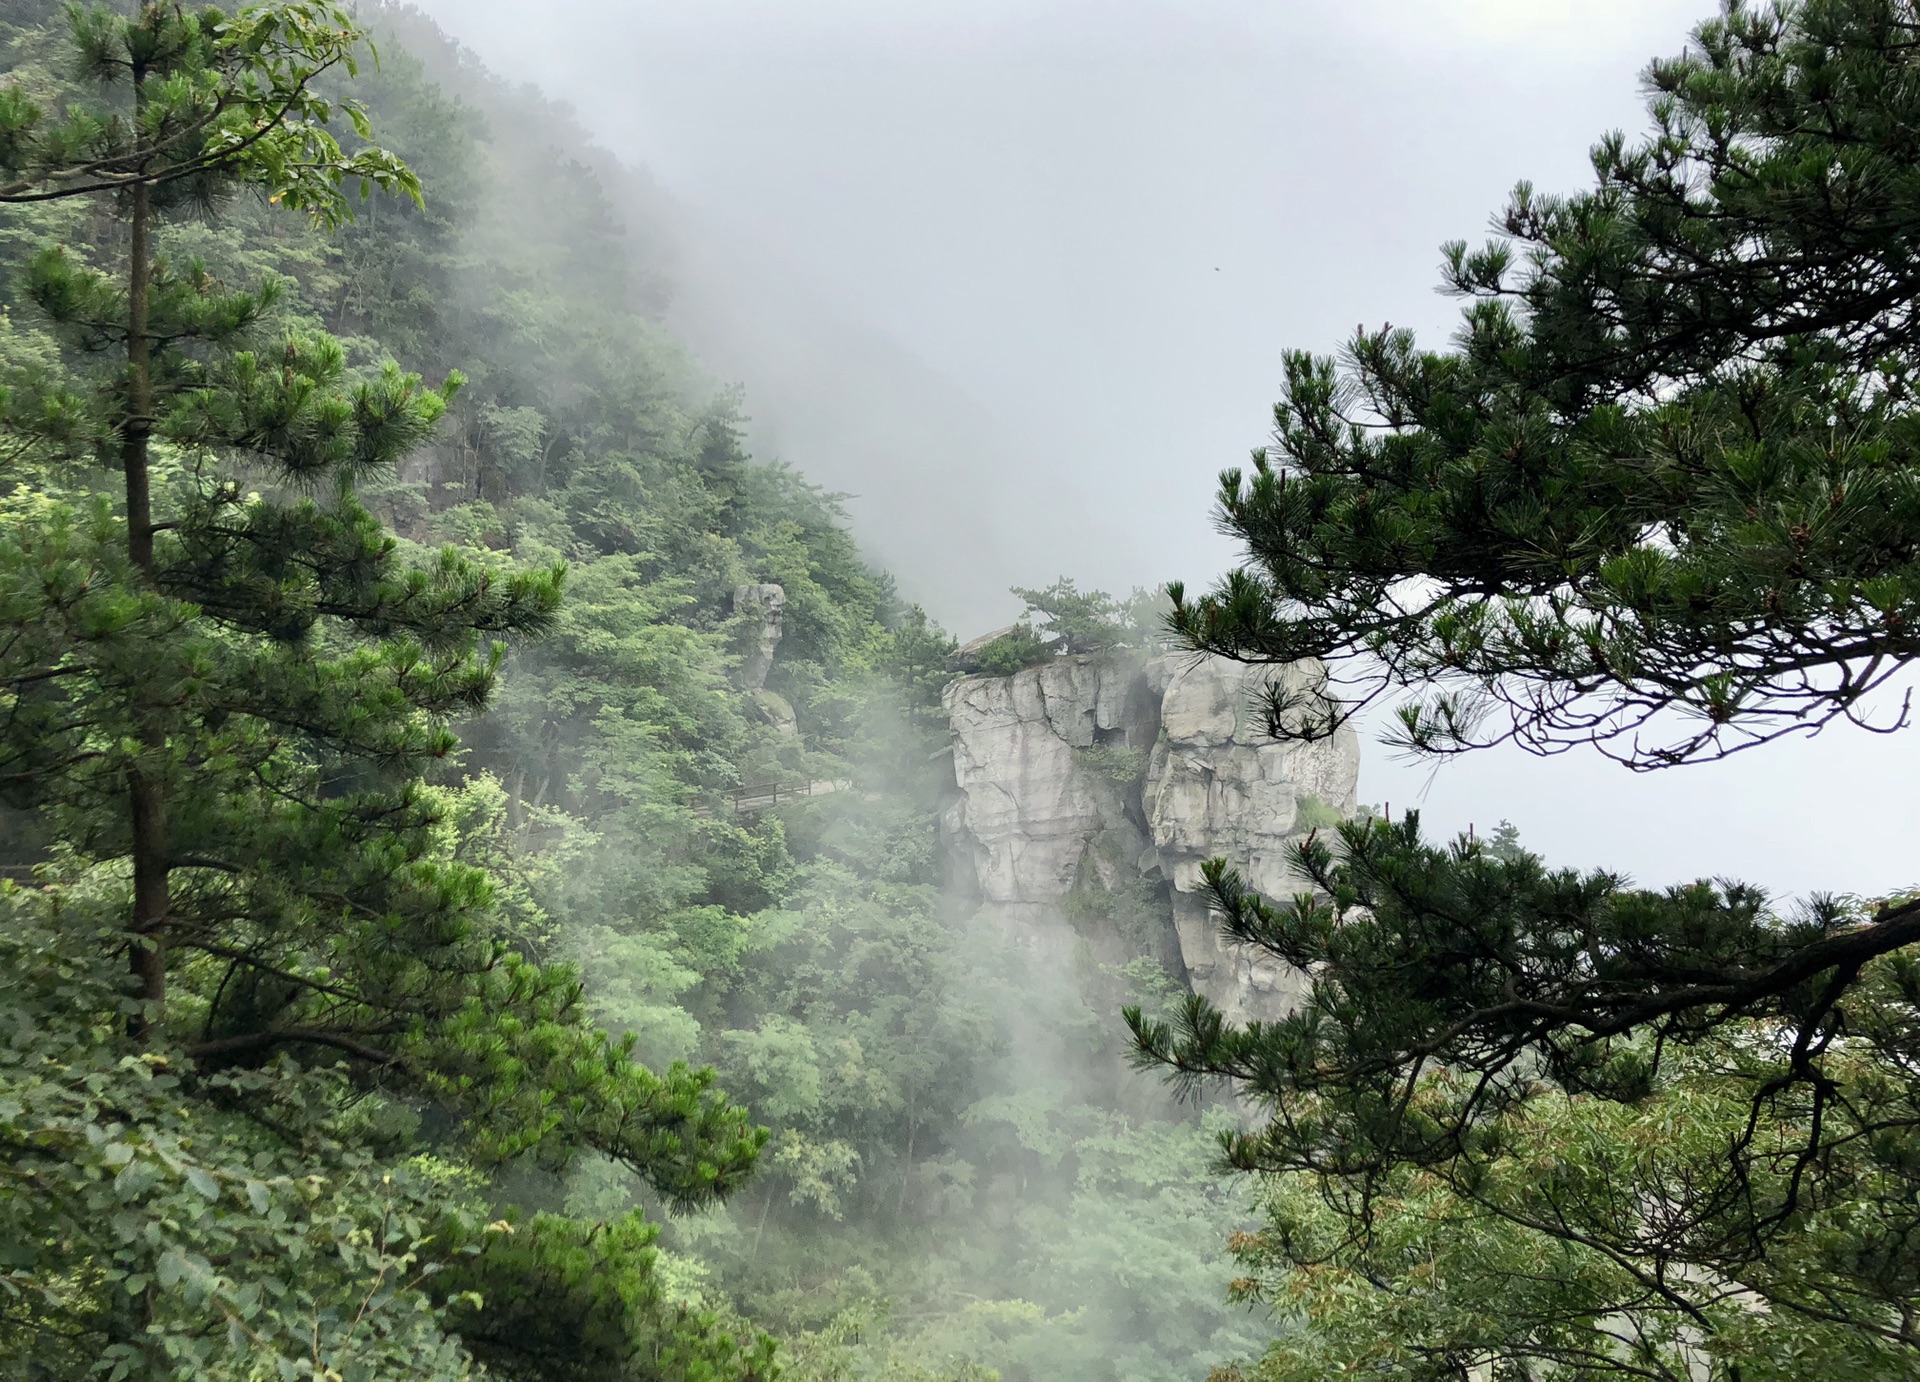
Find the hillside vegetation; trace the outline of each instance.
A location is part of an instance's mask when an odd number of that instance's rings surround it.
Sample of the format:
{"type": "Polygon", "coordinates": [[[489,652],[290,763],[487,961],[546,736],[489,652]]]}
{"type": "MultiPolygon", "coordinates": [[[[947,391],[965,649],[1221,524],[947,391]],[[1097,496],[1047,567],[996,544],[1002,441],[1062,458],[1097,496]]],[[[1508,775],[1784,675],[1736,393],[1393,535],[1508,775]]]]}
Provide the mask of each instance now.
{"type": "Polygon", "coordinates": [[[531,90],[489,73],[411,10],[287,0],[236,10],[12,0],[0,13],[0,1375],[30,1379],[615,1382],[1324,1382],[1775,1382],[1920,1376],[1920,896],[1773,898],[1715,875],[1661,889],[1536,859],[1513,826],[1435,843],[1417,818],[1356,807],[1352,718],[1380,703],[1402,750],[1441,758],[1505,743],[1664,771],[1844,723],[1903,731],[1920,639],[1919,8],[1915,0],[1733,0],[1649,74],[1651,132],[1601,140],[1585,192],[1516,191],[1488,246],[1445,248],[1461,330],[1437,351],[1394,328],[1360,332],[1337,357],[1290,353],[1272,442],[1220,481],[1216,512],[1245,559],[1206,593],[1020,589],[1029,618],[960,648],[865,560],[835,497],[742,443],[752,398],[705,373],[664,324],[685,231],[670,199],[531,90]]]}
{"type": "MultiPolygon", "coordinates": [[[[936,830],[951,641],[865,562],[831,495],[741,445],[745,397],[704,373],[661,324],[672,289],[672,205],[535,93],[488,72],[409,11],[371,10],[380,61],[318,76],[320,93],[363,103],[369,138],[418,176],[420,204],[394,179],[332,226],[293,213],[257,168],[156,197],[153,256],[179,332],[156,346],[153,389],[175,403],[151,432],[153,559],[128,568],[119,460],[129,428],[114,281],[128,266],[128,196],[76,196],[0,209],[8,443],[9,798],[0,1139],[19,1149],[0,1172],[0,1361],[26,1375],[428,1377],[485,1367],[518,1378],[841,1376],[1169,1379],[1252,1351],[1261,1329],[1227,1298],[1222,1243],[1247,1210],[1208,1170],[1212,1133],[1116,1058],[1121,1001],[1167,1002],[1171,984],[1148,959],[1038,989],[1018,956],[942,896],[936,830]],[[123,914],[151,874],[121,822],[146,790],[170,808],[169,901],[131,950],[163,986],[128,997],[123,914]],[[70,757],[35,756],[37,678],[85,666],[88,703],[122,708],[67,727],[70,757]],[[785,626],[763,688],[742,675],[763,623],[741,588],[782,586],[785,626]],[[741,788],[818,783],[839,789],[774,810],[740,811],[741,788]]],[[[68,21],[52,6],[12,4],[0,32],[13,81],[54,110],[75,90],[68,21]]]]}

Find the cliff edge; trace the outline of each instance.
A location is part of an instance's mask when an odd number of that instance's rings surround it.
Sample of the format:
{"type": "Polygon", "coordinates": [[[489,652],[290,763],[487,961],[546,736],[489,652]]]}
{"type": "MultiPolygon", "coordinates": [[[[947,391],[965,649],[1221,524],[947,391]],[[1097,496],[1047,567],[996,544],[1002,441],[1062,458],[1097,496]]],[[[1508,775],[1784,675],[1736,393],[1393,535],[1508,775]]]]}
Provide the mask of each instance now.
{"type": "Polygon", "coordinates": [[[1201,886],[1201,864],[1223,857],[1261,894],[1283,899],[1303,887],[1291,867],[1290,849],[1307,830],[1354,811],[1359,759],[1357,738],[1349,727],[1328,742],[1278,743],[1266,737],[1256,706],[1270,680],[1318,675],[1314,667],[1260,667],[1184,653],[1153,658],[1121,652],[1060,657],[1009,676],[965,675],[948,686],[943,702],[951,725],[955,795],[942,821],[951,881],[974,894],[999,924],[1044,957],[1065,963],[1076,940],[1070,898],[1091,891],[1152,890],[1167,934],[1163,954],[1176,951],[1190,985],[1236,1021],[1279,1016],[1297,999],[1303,979],[1287,967],[1223,939],[1201,886]]]}

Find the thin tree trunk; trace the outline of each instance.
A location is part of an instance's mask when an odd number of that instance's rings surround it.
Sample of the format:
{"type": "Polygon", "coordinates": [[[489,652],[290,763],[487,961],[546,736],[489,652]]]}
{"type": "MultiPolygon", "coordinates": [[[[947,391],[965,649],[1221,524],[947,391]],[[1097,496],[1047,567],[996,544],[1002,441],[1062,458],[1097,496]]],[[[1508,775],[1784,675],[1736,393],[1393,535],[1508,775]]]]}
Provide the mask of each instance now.
{"type": "Polygon", "coordinates": [[[750,1264],[756,1263],[761,1242],[770,1212],[771,1204],[776,1189],[770,1182],[756,1230],[749,1258],[750,1264]]]}
{"type": "Polygon", "coordinates": [[[132,189],[129,289],[128,380],[127,413],[123,422],[121,447],[126,496],[129,551],[133,563],[150,572],[153,560],[152,512],[148,461],[154,406],[149,310],[151,283],[151,189],[143,183],[132,189]]]}
{"type": "Polygon", "coordinates": [[[896,1206],[896,1221],[904,1214],[904,1203],[913,1170],[913,1157],[917,1126],[914,1103],[910,1101],[909,1112],[909,1133],[906,1146],[905,1161],[896,1206]]]}
{"type": "MultiPolygon", "coordinates": [[[[148,575],[153,568],[153,521],[150,488],[149,453],[155,406],[149,326],[151,275],[151,192],[141,183],[132,192],[128,320],[129,324],[127,409],[121,440],[130,559],[148,575]]],[[[166,928],[170,904],[169,849],[166,805],[162,785],[138,762],[128,772],[134,890],[130,966],[145,1010],[132,1021],[133,1034],[144,1041],[151,1023],[159,1018],[166,999],[166,928]]],[[[142,713],[140,735],[143,750],[153,755],[165,749],[165,732],[151,714],[142,713]]]]}

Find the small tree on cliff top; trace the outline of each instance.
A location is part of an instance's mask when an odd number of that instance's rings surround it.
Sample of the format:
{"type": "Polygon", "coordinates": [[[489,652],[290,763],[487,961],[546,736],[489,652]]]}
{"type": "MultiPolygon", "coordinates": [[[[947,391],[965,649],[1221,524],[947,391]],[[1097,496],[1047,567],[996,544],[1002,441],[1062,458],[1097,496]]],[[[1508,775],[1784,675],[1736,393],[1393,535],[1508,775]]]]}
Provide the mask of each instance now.
{"type": "MultiPolygon", "coordinates": [[[[1448,283],[1469,300],[1458,346],[1424,352],[1406,331],[1362,332],[1339,360],[1290,355],[1273,445],[1221,480],[1221,523],[1246,545],[1248,563],[1201,598],[1174,588],[1176,627],[1193,648],[1251,660],[1325,659],[1333,689],[1267,704],[1275,735],[1324,736],[1365,701],[1406,687],[1398,734],[1414,750],[1446,754],[1509,738],[1543,754],[1591,744],[1639,769],[1691,763],[1848,718],[1887,731],[1906,723],[1903,704],[1872,700],[1920,655],[1920,321],[1920,13],[1910,0],[1787,0],[1767,7],[1731,3],[1683,56],[1651,68],[1653,134],[1597,146],[1595,188],[1563,199],[1517,190],[1495,244],[1447,249],[1448,283]]],[[[1814,905],[1782,917],[1753,889],[1701,884],[1654,894],[1463,842],[1435,849],[1412,819],[1344,827],[1338,855],[1314,839],[1299,860],[1319,894],[1276,906],[1217,866],[1207,876],[1229,932],[1314,976],[1304,1007],[1280,1022],[1232,1028],[1201,1000],[1172,1025],[1129,1014],[1143,1058],[1192,1078],[1223,1077],[1272,1107],[1270,1124],[1227,1143],[1234,1165],[1280,1175],[1270,1229],[1241,1242],[1251,1293],[1284,1287],[1331,1328],[1275,1350],[1269,1375],[1304,1379],[1367,1363],[1381,1375],[1563,1377],[1905,1375],[1920,1364],[1920,962],[1920,901],[1814,905]]]]}
{"type": "Polygon", "coordinates": [[[1116,647],[1151,647],[1164,640],[1165,609],[1163,593],[1136,588],[1125,600],[1097,590],[1080,591],[1073,579],[1064,576],[1045,589],[1011,588],[1025,602],[1027,616],[1040,615],[1043,637],[1057,654],[1077,654],[1095,652],[1116,647]]]}

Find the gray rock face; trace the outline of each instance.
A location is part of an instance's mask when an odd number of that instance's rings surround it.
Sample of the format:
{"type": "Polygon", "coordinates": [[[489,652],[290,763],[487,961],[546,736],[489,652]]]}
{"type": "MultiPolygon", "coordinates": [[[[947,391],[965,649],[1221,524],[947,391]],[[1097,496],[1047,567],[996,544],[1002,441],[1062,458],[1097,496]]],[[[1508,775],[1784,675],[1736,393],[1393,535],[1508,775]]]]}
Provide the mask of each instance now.
{"type": "Polygon", "coordinates": [[[738,587],[733,594],[734,615],[758,621],[757,630],[750,627],[741,670],[743,690],[756,692],[763,689],[784,631],[784,608],[787,598],[783,586],[768,583],[738,587]]]}
{"type": "Polygon", "coordinates": [[[1300,993],[1300,975],[1221,938],[1201,887],[1201,863],[1222,856],[1263,894],[1283,898],[1299,890],[1287,853],[1301,833],[1301,801],[1309,796],[1343,815],[1354,810],[1359,748],[1350,729],[1326,744],[1278,744],[1265,739],[1255,702],[1271,677],[1312,677],[1316,669],[1253,668],[1218,658],[1065,657],[1009,677],[963,676],[946,690],[957,796],[944,821],[950,862],[1002,924],[1048,954],[1073,944],[1059,906],[1076,887],[1119,887],[1128,872],[1167,879],[1179,949],[1193,987],[1237,1020],[1278,1016],[1300,993]],[[1115,773],[1128,751],[1147,757],[1143,774],[1115,773]]]}
{"type": "Polygon", "coordinates": [[[1344,816],[1354,812],[1359,760],[1357,738],[1349,727],[1331,741],[1311,744],[1273,742],[1266,734],[1257,708],[1265,688],[1277,678],[1307,679],[1318,669],[1253,667],[1220,658],[1188,658],[1149,669],[1149,679],[1165,676],[1160,728],[1142,795],[1159,867],[1173,885],[1174,918],[1192,984],[1235,1020],[1278,1017],[1291,1007],[1302,991],[1303,976],[1259,952],[1224,940],[1202,889],[1201,865],[1222,857],[1255,889],[1269,898],[1285,899],[1304,887],[1292,866],[1292,847],[1307,828],[1301,821],[1301,802],[1309,797],[1344,816]]]}
{"type": "Polygon", "coordinates": [[[1127,817],[1120,789],[1078,761],[1074,750],[1095,747],[1100,729],[1118,730],[1111,691],[1106,699],[1107,724],[1101,723],[1103,677],[1112,675],[1092,657],[1069,657],[1007,677],[965,677],[950,685],[944,703],[954,729],[954,769],[960,796],[951,841],[968,854],[974,883],[983,901],[997,906],[1041,906],[1060,903],[1090,868],[1098,875],[1113,852],[1136,857],[1147,841],[1127,817]],[[1120,833],[1119,851],[1100,849],[1106,835],[1120,833]]]}

